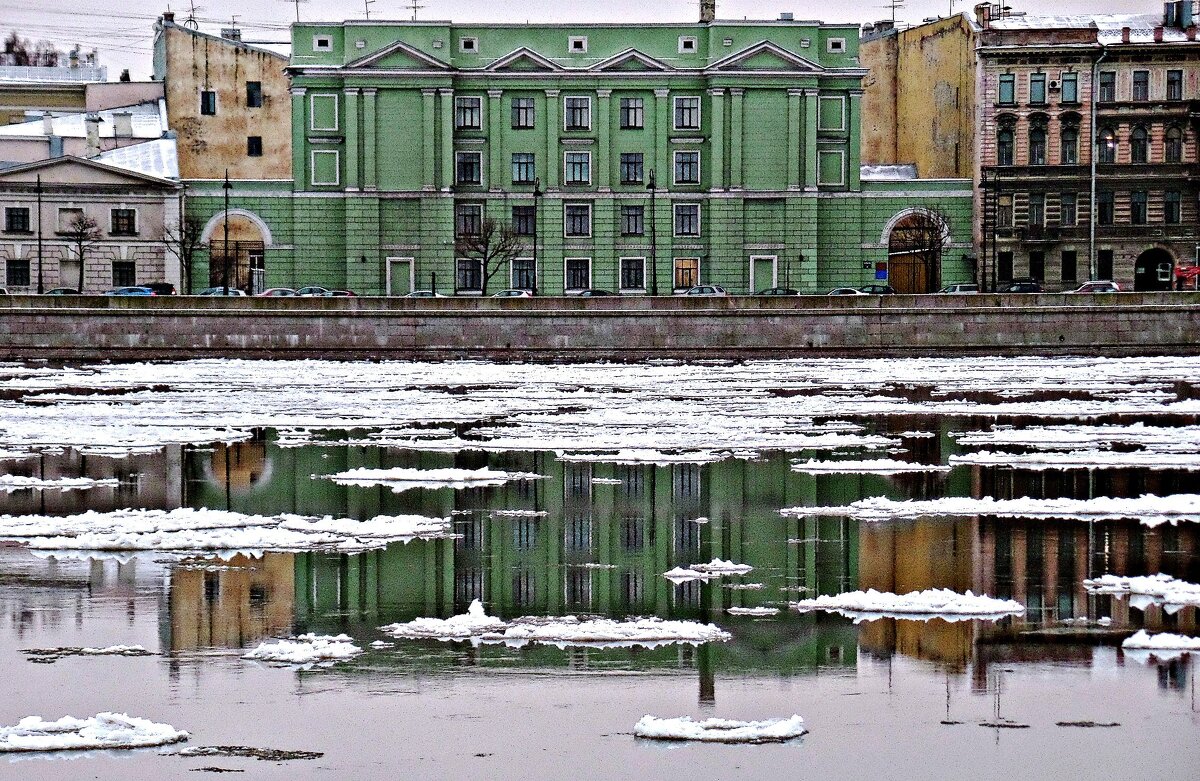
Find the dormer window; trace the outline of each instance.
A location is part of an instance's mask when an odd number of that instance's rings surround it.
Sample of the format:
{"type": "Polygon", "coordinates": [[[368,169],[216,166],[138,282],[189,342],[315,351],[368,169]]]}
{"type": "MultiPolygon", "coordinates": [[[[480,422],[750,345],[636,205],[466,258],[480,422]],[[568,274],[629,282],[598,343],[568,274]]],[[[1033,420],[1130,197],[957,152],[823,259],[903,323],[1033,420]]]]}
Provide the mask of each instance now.
{"type": "Polygon", "coordinates": [[[460,51],[466,53],[474,53],[478,52],[478,38],[474,37],[464,37],[459,40],[460,51]]]}
{"type": "Polygon", "coordinates": [[[846,50],[846,39],[842,38],[830,38],[827,43],[827,51],[830,53],[844,53],[846,50]]]}
{"type": "Polygon", "coordinates": [[[687,36],[681,36],[678,40],[678,53],[695,53],[697,45],[697,40],[695,37],[687,36]]]}
{"type": "Polygon", "coordinates": [[[585,36],[571,36],[569,39],[568,48],[570,53],[577,54],[586,53],[588,50],[588,38],[585,36]]]}
{"type": "Polygon", "coordinates": [[[332,38],[327,35],[315,35],[313,38],[313,45],[312,47],[314,52],[327,52],[332,51],[332,38]]]}

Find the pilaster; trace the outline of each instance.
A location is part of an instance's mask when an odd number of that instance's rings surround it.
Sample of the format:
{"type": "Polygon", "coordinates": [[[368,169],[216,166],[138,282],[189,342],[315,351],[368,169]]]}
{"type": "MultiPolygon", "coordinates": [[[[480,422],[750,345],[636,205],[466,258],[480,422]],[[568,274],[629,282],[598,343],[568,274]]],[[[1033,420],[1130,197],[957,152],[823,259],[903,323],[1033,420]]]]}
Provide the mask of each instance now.
{"type": "Polygon", "coordinates": [[[377,143],[377,88],[364,88],[362,92],[363,98],[363,186],[365,190],[373,191],[377,189],[378,156],[377,143]]]}
{"type": "Polygon", "coordinates": [[[291,107],[293,127],[297,129],[293,132],[292,157],[293,188],[296,192],[304,190],[310,178],[309,167],[306,158],[309,147],[307,142],[308,120],[308,114],[306,110],[306,88],[292,88],[291,93],[291,107]]]}
{"type": "Polygon", "coordinates": [[[491,191],[499,191],[503,189],[508,179],[504,174],[504,166],[502,158],[505,150],[503,135],[502,108],[502,90],[489,90],[487,94],[488,98],[487,119],[489,129],[487,154],[490,161],[490,169],[488,177],[488,186],[491,191]]]}
{"type": "Polygon", "coordinates": [[[804,116],[805,122],[803,142],[804,190],[809,191],[816,191],[818,182],[817,171],[817,135],[818,89],[806,89],[802,90],[804,105],[804,116]]]}
{"type": "Polygon", "coordinates": [[[454,182],[454,148],[453,143],[454,121],[454,89],[439,89],[441,124],[441,168],[440,185],[443,192],[451,192],[454,182]]]}
{"type": "MultiPolygon", "coordinates": [[[[848,114],[849,146],[847,156],[848,169],[846,178],[850,191],[857,192],[861,190],[861,107],[863,92],[859,90],[851,90],[849,94],[848,114]]],[[[1055,137],[1059,137],[1056,133],[1055,137]]]]}
{"type": "Polygon", "coordinates": [[[730,127],[730,189],[740,189],[744,186],[743,177],[743,120],[744,88],[730,88],[730,127]]]}
{"type": "Polygon", "coordinates": [[[802,100],[803,92],[799,89],[788,89],[788,127],[787,146],[788,190],[799,190],[801,179],[801,151],[802,137],[807,144],[807,134],[802,136],[803,128],[801,121],[802,100]]]}
{"type": "Polygon", "coordinates": [[[544,91],[546,96],[546,133],[544,173],[545,173],[546,190],[558,189],[559,184],[559,174],[562,164],[562,156],[559,146],[559,102],[560,90],[554,89],[549,89],[544,91]]]}
{"type": "Polygon", "coordinates": [[[422,89],[422,112],[423,126],[422,142],[423,168],[422,189],[426,191],[432,191],[436,189],[436,172],[435,167],[437,142],[435,137],[436,129],[436,108],[435,101],[437,89],[422,89]]]}
{"type": "Polygon", "coordinates": [[[668,185],[674,181],[673,163],[670,158],[670,137],[672,130],[668,89],[655,89],[654,132],[655,165],[656,177],[660,189],[665,188],[664,181],[668,185]]]}
{"type": "Polygon", "coordinates": [[[711,172],[710,174],[711,188],[724,190],[728,188],[728,180],[726,176],[724,135],[725,121],[725,90],[721,88],[709,89],[711,104],[709,121],[710,125],[711,172]]]}
{"type": "Polygon", "coordinates": [[[345,147],[346,153],[345,166],[345,190],[350,191],[358,191],[360,187],[359,165],[360,161],[359,99],[361,91],[357,88],[348,88],[344,90],[345,106],[345,147]]]}
{"type": "Polygon", "coordinates": [[[611,143],[613,136],[611,122],[611,89],[597,89],[597,135],[595,168],[596,172],[596,183],[600,191],[605,192],[610,191],[611,169],[610,155],[611,143]]]}

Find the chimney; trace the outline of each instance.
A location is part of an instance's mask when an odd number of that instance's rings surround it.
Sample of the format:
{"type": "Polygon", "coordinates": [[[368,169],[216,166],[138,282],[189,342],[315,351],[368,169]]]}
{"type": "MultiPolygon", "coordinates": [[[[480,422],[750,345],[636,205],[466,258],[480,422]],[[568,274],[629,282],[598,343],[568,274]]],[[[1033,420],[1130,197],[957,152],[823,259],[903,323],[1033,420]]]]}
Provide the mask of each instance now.
{"type": "Polygon", "coordinates": [[[117,112],[112,115],[113,121],[114,137],[121,138],[133,138],[132,119],[132,112],[117,112]]]}
{"type": "Polygon", "coordinates": [[[1159,43],[1163,42],[1164,30],[1163,26],[1156,26],[1153,30],[1153,39],[1155,43],[1159,43]]]}
{"type": "Polygon", "coordinates": [[[53,120],[53,116],[49,111],[42,114],[42,126],[43,134],[49,136],[54,135],[53,120]]]}
{"type": "Polygon", "coordinates": [[[974,9],[977,20],[982,29],[989,29],[991,20],[992,6],[990,2],[986,2],[975,5],[974,9]]]}
{"type": "Polygon", "coordinates": [[[1129,44],[1131,39],[1131,27],[1123,27],[1121,32],[1122,34],[1122,40],[1121,38],[1123,44],[1129,44]]]}
{"type": "Polygon", "coordinates": [[[794,16],[792,12],[781,12],[779,16],[779,21],[790,22],[794,20],[794,16]]]}
{"type": "Polygon", "coordinates": [[[715,21],[716,9],[716,0],[700,0],[700,23],[711,23],[715,21]]]}
{"type": "Polygon", "coordinates": [[[168,10],[163,13],[162,18],[163,22],[167,24],[173,24],[175,20],[175,16],[173,11],[168,10]]]}
{"type": "Polygon", "coordinates": [[[1185,31],[1188,41],[1193,42],[1197,40],[1197,26],[1193,24],[1187,27],[1185,31]]]}
{"type": "Polygon", "coordinates": [[[230,27],[230,28],[221,28],[221,37],[231,41],[241,41],[242,37],[241,29],[230,27]]]}
{"type": "Polygon", "coordinates": [[[89,114],[85,117],[86,139],[86,150],[85,157],[90,158],[98,156],[100,152],[99,123],[102,121],[98,114],[89,114]]]}

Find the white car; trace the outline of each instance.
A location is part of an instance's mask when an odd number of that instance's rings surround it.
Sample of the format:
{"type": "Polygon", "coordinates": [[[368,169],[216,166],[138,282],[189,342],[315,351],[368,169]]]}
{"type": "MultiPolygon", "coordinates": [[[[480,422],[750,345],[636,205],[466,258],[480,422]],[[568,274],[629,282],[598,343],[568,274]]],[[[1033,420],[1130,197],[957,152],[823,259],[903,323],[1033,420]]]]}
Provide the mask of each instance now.
{"type": "Polygon", "coordinates": [[[532,297],[532,295],[529,291],[518,289],[506,289],[494,293],[491,297],[509,298],[526,297],[532,297]]]}
{"type": "Polygon", "coordinates": [[[414,290],[404,295],[403,297],[416,298],[443,298],[448,296],[427,289],[420,290],[414,290]]]}
{"type": "Polygon", "coordinates": [[[713,285],[697,285],[685,291],[683,295],[690,296],[703,296],[708,297],[727,296],[728,294],[723,288],[713,285]]]}
{"type": "Polygon", "coordinates": [[[828,295],[834,296],[835,295],[841,295],[864,296],[868,294],[863,291],[856,288],[844,287],[840,287],[829,291],[828,295]]]}

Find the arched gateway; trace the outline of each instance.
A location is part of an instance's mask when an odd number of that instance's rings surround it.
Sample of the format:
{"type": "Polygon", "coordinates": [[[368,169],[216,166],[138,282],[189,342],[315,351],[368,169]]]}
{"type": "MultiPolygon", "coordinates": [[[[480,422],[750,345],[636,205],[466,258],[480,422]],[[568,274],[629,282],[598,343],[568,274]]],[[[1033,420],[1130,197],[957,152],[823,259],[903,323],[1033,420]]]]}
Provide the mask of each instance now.
{"type": "Polygon", "coordinates": [[[271,243],[270,230],[262,219],[248,211],[232,209],[227,213],[219,213],[209,220],[202,234],[202,239],[209,250],[209,286],[227,286],[244,290],[251,295],[265,289],[265,250],[271,243]],[[226,234],[226,220],[228,220],[228,234],[226,234]]]}
{"type": "Polygon", "coordinates": [[[1156,247],[1145,251],[1136,260],[1134,270],[1134,291],[1151,291],[1170,290],[1174,280],[1174,268],[1175,264],[1173,256],[1163,248],[1156,247]]]}
{"type": "Polygon", "coordinates": [[[945,218],[935,212],[924,210],[912,210],[894,218],[887,233],[889,284],[900,293],[930,293],[939,289],[943,247],[949,234],[945,218]]]}

